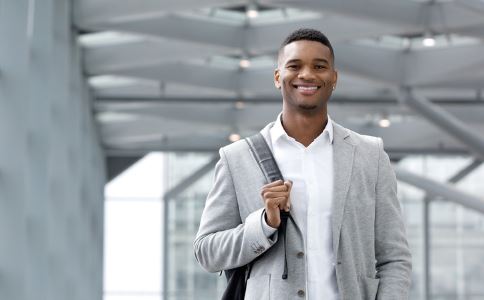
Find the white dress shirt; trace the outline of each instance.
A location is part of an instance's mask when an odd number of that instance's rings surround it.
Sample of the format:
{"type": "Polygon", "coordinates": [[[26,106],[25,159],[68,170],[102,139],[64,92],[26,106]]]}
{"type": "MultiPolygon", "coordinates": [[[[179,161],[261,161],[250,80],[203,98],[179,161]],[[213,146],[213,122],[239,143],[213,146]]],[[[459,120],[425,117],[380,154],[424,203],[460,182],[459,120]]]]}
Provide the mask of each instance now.
{"type": "MultiPolygon", "coordinates": [[[[273,154],[285,180],[291,180],[293,184],[290,196],[291,200],[291,213],[296,220],[303,234],[305,248],[307,284],[306,291],[307,299],[312,300],[317,299],[334,300],[338,299],[338,293],[334,263],[334,256],[332,244],[331,215],[332,211],[333,179],[333,126],[330,117],[323,132],[307,147],[298,142],[293,138],[287,135],[281,123],[281,113],[276,122],[270,130],[271,141],[266,141],[272,144],[273,154]]],[[[263,219],[262,225],[267,238],[277,230],[272,228],[263,219]]]]}

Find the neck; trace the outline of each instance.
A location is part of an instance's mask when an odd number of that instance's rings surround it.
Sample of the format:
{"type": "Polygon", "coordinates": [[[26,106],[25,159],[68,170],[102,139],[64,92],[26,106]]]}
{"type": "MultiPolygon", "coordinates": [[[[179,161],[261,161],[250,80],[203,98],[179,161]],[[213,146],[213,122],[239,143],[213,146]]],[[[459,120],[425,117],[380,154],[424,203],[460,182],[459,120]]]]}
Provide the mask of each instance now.
{"type": "Polygon", "coordinates": [[[323,131],[328,121],[328,117],[326,109],[320,111],[316,113],[310,113],[306,114],[294,113],[289,112],[283,108],[283,111],[281,116],[281,120],[283,127],[288,135],[306,147],[310,145],[323,131]]]}

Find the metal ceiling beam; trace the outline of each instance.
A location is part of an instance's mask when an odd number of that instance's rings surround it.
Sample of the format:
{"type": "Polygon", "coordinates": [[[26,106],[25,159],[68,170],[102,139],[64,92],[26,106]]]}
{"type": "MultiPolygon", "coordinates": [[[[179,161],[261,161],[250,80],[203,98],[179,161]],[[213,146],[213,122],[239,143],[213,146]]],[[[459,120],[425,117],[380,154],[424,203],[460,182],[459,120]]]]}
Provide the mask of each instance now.
{"type": "Polygon", "coordinates": [[[137,20],[131,20],[114,24],[90,24],[86,25],[85,29],[98,31],[111,30],[142,34],[157,37],[171,38],[177,40],[183,40],[189,42],[194,42],[207,45],[215,45],[228,48],[239,49],[244,48],[244,43],[243,34],[245,30],[243,26],[230,24],[225,24],[211,20],[201,19],[179,15],[168,14],[157,18],[152,18],[137,20]]]}
{"type": "Polygon", "coordinates": [[[216,164],[219,159],[219,155],[216,155],[212,158],[205,164],[190,175],[182,180],[176,185],[166,192],[163,198],[166,201],[172,200],[188,188],[195,183],[206,174],[210,171],[213,170],[216,164]]]}
{"type": "Polygon", "coordinates": [[[400,1],[371,0],[371,2],[354,0],[349,1],[329,0],[320,1],[318,0],[262,0],[262,3],[287,7],[286,6],[315,11],[320,11],[324,13],[334,13],[348,16],[359,19],[374,20],[390,25],[406,28],[408,32],[422,32],[430,30],[437,32],[447,33],[457,31],[471,35],[475,33],[482,37],[482,32],[470,29],[484,25],[484,18],[482,18],[482,11],[470,8],[465,6],[465,1],[443,3],[400,1]]]}
{"type": "Polygon", "coordinates": [[[314,28],[322,30],[330,39],[334,45],[339,43],[344,44],[351,40],[363,38],[372,38],[383,35],[396,33],[401,34],[408,32],[408,28],[382,24],[378,19],[369,20],[357,19],[345,15],[331,16],[323,14],[321,17],[306,20],[288,21],[273,24],[252,26],[246,27],[244,34],[248,51],[255,53],[262,52],[277,51],[281,43],[290,32],[300,28],[314,28]]]}
{"type": "Polygon", "coordinates": [[[81,28],[85,27],[89,28],[96,25],[110,25],[129,21],[147,19],[179,11],[193,10],[210,7],[221,7],[233,5],[240,5],[246,3],[246,1],[238,0],[186,0],[182,1],[144,0],[140,2],[139,0],[125,0],[121,1],[113,0],[78,0],[74,2],[74,22],[81,28]]]}
{"type": "Polygon", "coordinates": [[[170,40],[160,38],[158,39],[143,39],[138,41],[125,44],[94,47],[85,47],[84,56],[85,67],[88,74],[92,75],[101,74],[109,74],[118,70],[123,70],[154,65],[160,65],[180,60],[183,61],[188,59],[208,57],[228,53],[228,49],[203,44],[170,39],[170,40]]]}
{"type": "Polygon", "coordinates": [[[111,74],[123,76],[140,78],[154,80],[164,82],[176,82],[200,86],[226,90],[239,90],[239,84],[241,72],[206,66],[193,63],[179,63],[174,62],[161,65],[154,65],[132,68],[128,70],[119,70],[111,73],[111,74]]]}
{"type": "Polygon", "coordinates": [[[344,72],[348,72],[366,78],[391,85],[398,84],[402,81],[405,74],[403,72],[405,66],[402,57],[404,52],[398,50],[381,48],[348,43],[344,44],[336,44],[334,48],[336,59],[336,68],[344,72]]]}
{"type": "MultiPolygon", "coordinates": [[[[451,84],[456,81],[458,85],[464,84],[469,78],[462,82],[458,82],[461,77],[471,76],[471,78],[477,78],[484,68],[484,43],[473,45],[452,46],[443,48],[428,49],[417,51],[411,51],[402,53],[402,69],[405,68],[405,76],[402,81],[402,85],[409,86],[429,86],[442,82],[446,84],[451,84]]],[[[481,74],[481,78],[475,88],[480,88],[484,87],[484,74],[481,74]]]]}
{"type": "Polygon", "coordinates": [[[399,95],[401,101],[410,107],[416,112],[424,116],[431,122],[452,136],[457,140],[462,142],[465,145],[476,155],[482,160],[484,160],[484,138],[476,133],[474,130],[458,119],[440,107],[435,105],[428,101],[428,99],[413,92],[408,88],[402,88],[399,95]]]}
{"type": "Polygon", "coordinates": [[[482,161],[477,159],[475,159],[465,167],[458,172],[449,179],[448,182],[454,184],[460,181],[471,173],[476,169],[482,164],[482,161]]]}
{"type": "Polygon", "coordinates": [[[261,3],[275,5],[285,7],[292,7],[300,9],[307,9],[313,11],[320,11],[324,13],[334,13],[362,19],[379,20],[390,24],[405,25],[413,23],[418,24],[418,18],[421,14],[422,6],[423,5],[415,2],[374,0],[370,2],[366,1],[350,0],[340,1],[334,0],[261,0],[261,3]]]}
{"type": "Polygon", "coordinates": [[[434,181],[419,175],[414,174],[400,168],[396,168],[395,171],[398,180],[410,184],[427,192],[429,195],[434,196],[442,197],[446,200],[459,204],[465,207],[479,212],[484,214],[484,199],[465,193],[450,185],[434,181]]]}

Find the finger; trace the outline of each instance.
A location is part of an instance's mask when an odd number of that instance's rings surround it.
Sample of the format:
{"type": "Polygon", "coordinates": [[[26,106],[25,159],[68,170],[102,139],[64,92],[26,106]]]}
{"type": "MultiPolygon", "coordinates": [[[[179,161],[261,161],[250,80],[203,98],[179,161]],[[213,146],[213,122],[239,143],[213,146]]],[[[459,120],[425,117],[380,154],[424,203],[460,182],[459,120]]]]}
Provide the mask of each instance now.
{"type": "Polygon", "coordinates": [[[288,190],[287,192],[287,187],[283,186],[285,187],[282,189],[275,189],[277,190],[271,189],[265,189],[261,192],[261,196],[264,198],[271,197],[276,197],[279,195],[277,194],[278,192],[281,196],[282,194],[280,193],[285,193],[288,194],[289,192],[288,190]]]}
{"type": "Polygon", "coordinates": [[[269,189],[263,189],[261,192],[262,197],[266,198],[268,193],[289,193],[288,189],[287,191],[287,186],[283,185],[277,187],[273,187],[269,189]]]}
{"type": "Polygon", "coordinates": [[[284,197],[276,197],[278,198],[273,198],[267,199],[266,204],[267,206],[272,207],[276,207],[280,208],[284,207],[286,202],[286,198],[284,197]]]}
{"type": "Polygon", "coordinates": [[[264,193],[263,196],[265,199],[281,197],[285,197],[285,198],[289,197],[289,192],[269,192],[271,191],[264,193]]]}
{"type": "Polygon", "coordinates": [[[267,188],[280,185],[284,183],[283,182],[282,180],[277,180],[275,181],[274,181],[263,186],[263,188],[267,188]]]}
{"type": "Polygon", "coordinates": [[[291,206],[291,199],[290,194],[292,187],[292,183],[293,185],[292,181],[288,180],[290,181],[286,181],[285,180],[284,185],[288,187],[288,192],[289,194],[288,199],[286,205],[287,210],[285,211],[289,211],[291,206]]]}
{"type": "Polygon", "coordinates": [[[274,208],[277,207],[280,209],[284,209],[286,206],[287,199],[283,197],[277,197],[279,198],[274,198],[268,199],[265,201],[265,205],[268,207],[274,208]]]}
{"type": "Polygon", "coordinates": [[[272,187],[266,187],[261,190],[261,193],[262,195],[268,192],[288,192],[288,187],[283,182],[281,185],[272,187]]]}
{"type": "Polygon", "coordinates": [[[284,184],[281,184],[281,185],[273,187],[268,188],[264,188],[263,191],[270,192],[284,192],[288,191],[288,187],[284,184]]]}
{"type": "Polygon", "coordinates": [[[262,198],[269,198],[280,197],[284,195],[289,195],[289,191],[287,191],[287,187],[283,185],[283,188],[281,189],[277,188],[279,189],[271,188],[273,189],[266,189],[262,190],[261,194],[262,198]]]}

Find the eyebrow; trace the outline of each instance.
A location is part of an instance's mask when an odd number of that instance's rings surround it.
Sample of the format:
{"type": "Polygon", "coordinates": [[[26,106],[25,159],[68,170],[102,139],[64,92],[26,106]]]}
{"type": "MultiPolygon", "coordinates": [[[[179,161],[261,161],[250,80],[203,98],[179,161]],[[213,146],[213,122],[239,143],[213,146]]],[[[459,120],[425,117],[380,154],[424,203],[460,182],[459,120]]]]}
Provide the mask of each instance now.
{"type": "MultiPolygon", "coordinates": [[[[329,61],[325,59],[319,58],[317,58],[312,61],[322,62],[328,64],[329,64],[329,61]]],[[[288,61],[287,60],[286,65],[290,63],[296,63],[301,62],[301,59],[292,59],[288,61]]]]}

